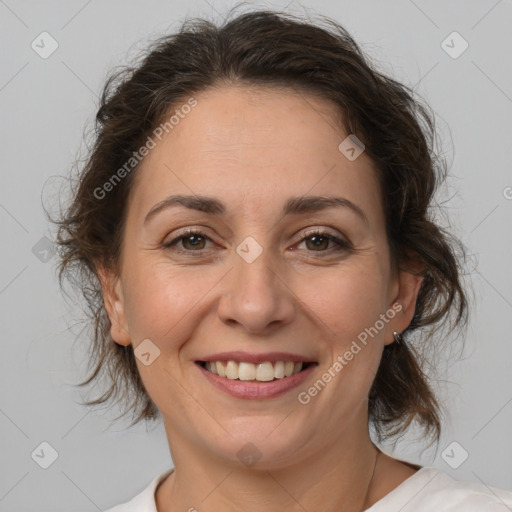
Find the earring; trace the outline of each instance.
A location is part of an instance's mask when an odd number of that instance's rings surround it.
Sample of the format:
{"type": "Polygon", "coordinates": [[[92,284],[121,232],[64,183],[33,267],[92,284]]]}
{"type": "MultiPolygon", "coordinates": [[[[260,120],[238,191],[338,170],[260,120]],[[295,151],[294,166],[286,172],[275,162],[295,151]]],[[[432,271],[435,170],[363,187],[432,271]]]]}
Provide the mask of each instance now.
{"type": "Polygon", "coordinates": [[[397,333],[396,331],[393,332],[394,340],[398,345],[404,345],[404,343],[403,339],[401,335],[401,333],[397,333]]]}

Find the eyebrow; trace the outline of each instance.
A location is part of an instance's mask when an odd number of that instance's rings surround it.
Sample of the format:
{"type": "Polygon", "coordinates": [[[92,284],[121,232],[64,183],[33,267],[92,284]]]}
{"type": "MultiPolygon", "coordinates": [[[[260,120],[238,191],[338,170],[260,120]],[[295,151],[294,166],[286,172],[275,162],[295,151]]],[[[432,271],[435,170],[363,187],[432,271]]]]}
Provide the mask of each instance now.
{"type": "MultiPolygon", "coordinates": [[[[282,216],[297,214],[308,214],[318,212],[329,208],[338,207],[347,207],[355,213],[369,226],[369,221],[363,210],[357,205],[347,199],[342,197],[322,196],[304,196],[291,198],[284,205],[282,211],[282,216]]],[[[144,220],[144,224],[148,223],[150,219],[154,217],[159,213],[174,206],[180,205],[190,209],[199,211],[213,215],[225,215],[227,210],[225,205],[217,199],[204,196],[171,195],[153,206],[147,214],[144,220]]]]}

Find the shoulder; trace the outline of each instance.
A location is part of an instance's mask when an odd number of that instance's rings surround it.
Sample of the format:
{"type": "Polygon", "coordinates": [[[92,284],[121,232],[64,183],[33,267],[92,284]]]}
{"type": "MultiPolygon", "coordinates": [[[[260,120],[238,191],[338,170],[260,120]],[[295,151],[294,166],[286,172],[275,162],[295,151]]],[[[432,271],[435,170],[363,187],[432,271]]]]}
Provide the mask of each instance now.
{"type": "Polygon", "coordinates": [[[171,468],[157,476],[138,494],[128,501],[105,510],[105,512],[157,512],[155,500],[155,492],[160,482],[162,482],[175,468],[171,468]]]}
{"type": "Polygon", "coordinates": [[[446,473],[434,467],[423,467],[367,510],[367,512],[383,512],[401,510],[401,512],[479,512],[484,510],[488,512],[503,512],[512,511],[512,492],[488,486],[482,483],[457,480],[446,473]]]}

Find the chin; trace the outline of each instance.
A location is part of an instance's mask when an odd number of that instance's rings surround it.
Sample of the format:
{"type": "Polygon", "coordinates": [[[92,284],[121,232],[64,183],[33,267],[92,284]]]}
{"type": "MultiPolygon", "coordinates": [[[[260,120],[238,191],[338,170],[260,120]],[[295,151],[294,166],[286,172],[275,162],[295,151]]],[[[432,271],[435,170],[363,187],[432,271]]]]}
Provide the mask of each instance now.
{"type": "Polygon", "coordinates": [[[214,439],[202,439],[203,446],[210,444],[212,453],[237,467],[244,466],[248,468],[266,470],[277,469],[291,463],[297,455],[297,446],[305,447],[314,433],[306,429],[304,423],[299,424],[292,419],[293,414],[287,417],[288,412],[277,416],[249,416],[232,419],[223,425],[226,430],[218,428],[219,436],[214,439]]]}

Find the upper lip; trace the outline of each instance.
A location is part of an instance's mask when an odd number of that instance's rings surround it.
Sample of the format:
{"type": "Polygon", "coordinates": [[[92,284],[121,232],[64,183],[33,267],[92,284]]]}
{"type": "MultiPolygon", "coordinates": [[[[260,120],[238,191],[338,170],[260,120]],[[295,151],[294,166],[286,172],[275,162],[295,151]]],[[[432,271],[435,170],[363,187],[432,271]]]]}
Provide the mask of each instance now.
{"type": "Polygon", "coordinates": [[[207,361],[224,361],[247,362],[255,364],[266,362],[288,361],[297,362],[315,362],[314,359],[304,356],[287,352],[253,353],[241,351],[232,351],[228,352],[223,352],[203,357],[197,361],[209,362],[207,361]]]}

